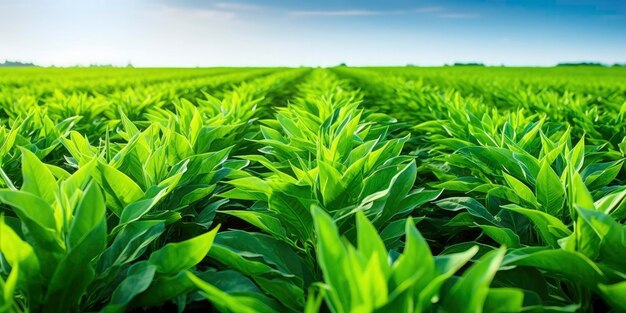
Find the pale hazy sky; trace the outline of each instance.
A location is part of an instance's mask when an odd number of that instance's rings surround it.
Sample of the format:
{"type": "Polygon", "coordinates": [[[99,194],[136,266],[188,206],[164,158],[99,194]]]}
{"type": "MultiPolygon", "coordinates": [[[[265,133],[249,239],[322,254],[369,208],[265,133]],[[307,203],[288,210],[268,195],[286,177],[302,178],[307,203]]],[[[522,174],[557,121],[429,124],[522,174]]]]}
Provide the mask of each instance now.
{"type": "Polygon", "coordinates": [[[87,1],[53,0],[0,0],[0,62],[5,59],[32,62],[42,65],[106,64],[148,66],[288,65],[334,65],[343,62],[353,65],[439,65],[447,63],[476,61],[491,64],[526,65],[550,65],[564,61],[626,62],[626,0],[523,0],[441,1],[375,0],[355,1],[253,0],[237,2],[216,1],[130,0],[87,1]]]}

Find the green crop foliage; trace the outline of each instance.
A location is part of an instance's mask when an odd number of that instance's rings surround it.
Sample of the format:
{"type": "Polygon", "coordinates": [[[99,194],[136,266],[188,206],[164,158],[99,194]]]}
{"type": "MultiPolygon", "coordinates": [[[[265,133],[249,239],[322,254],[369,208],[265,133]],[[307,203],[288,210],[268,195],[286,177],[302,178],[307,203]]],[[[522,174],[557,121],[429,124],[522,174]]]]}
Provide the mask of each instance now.
{"type": "Polygon", "coordinates": [[[626,312],[626,112],[626,71],[622,68],[521,68],[459,67],[437,68],[361,68],[341,67],[327,69],[293,68],[122,69],[0,69],[0,312],[324,312],[626,312]]]}

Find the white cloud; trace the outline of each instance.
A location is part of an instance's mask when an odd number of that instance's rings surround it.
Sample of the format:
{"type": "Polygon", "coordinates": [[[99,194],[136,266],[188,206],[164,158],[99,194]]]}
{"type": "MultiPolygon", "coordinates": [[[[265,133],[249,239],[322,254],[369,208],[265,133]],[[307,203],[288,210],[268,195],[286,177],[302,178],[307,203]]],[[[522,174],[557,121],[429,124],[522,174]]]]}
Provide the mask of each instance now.
{"type": "Polygon", "coordinates": [[[439,17],[449,19],[472,19],[479,18],[481,14],[473,13],[442,13],[437,15],[439,17]]]}
{"type": "Polygon", "coordinates": [[[225,10],[246,11],[263,9],[263,7],[258,5],[246,3],[226,2],[219,2],[214,5],[214,8],[219,9],[225,10]]]}
{"type": "Polygon", "coordinates": [[[444,11],[444,8],[439,6],[430,6],[432,7],[427,7],[417,8],[413,10],[412,11],[416,13],[431,13],[440,12],[444,11]]]}
{"type": "Polygon", "coordinates": [[[195,9],[182,7],[172,6],[160,6],[154,13],[161,16],[170,18],[175,19],[199,19],[222,20],[230,20],[236,17],[236,13],[229,11],[225,10],[211,9],[195,9]]]}
{"type": "Polygon", "coordinates": [[[291,11],[289,15],[300,16],[367,16],[382,15],[391,14],[386,11],[362,10],[339,10],[325,11],[319,10],[321,11],[291,11]]]}
{"type": "Polygon", "coordinates": [[[409,9],[393,10],[371,10],[361,9],[339,10],[322,10],[300,11],[293,11],[289,12],[290,15],[299,16],[374,16],[393,15],[397,15],[417,13],[431,13],[440,12],[444,10],[442,7],[433,6],[431,7],[425,7],[409,9]]]}
{"type": "Polygon", "coordinates": [[[299,11],[293,11],[289,12],[290,15],[295,16],[327,17],[365,16],[379,16],[396,15],[415,14],[428,15],[440,18],[453,19],[469,19],[478,18],[481,16],[476,13],[466,13],[448,12],[445,8],[438,6],[431,6],[429,7],[424,7],[411,9],[395,10],[369,10],[361,9],[339,10],[321,10],[299,11]]]}

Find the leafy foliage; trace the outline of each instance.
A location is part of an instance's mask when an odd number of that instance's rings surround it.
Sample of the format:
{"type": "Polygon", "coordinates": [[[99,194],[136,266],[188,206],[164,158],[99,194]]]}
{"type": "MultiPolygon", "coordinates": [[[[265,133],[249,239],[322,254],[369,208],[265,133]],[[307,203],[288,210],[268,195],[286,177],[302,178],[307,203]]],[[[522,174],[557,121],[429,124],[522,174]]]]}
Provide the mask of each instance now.
{"type": "Polygon", "coordinates": [[[622,68],[499,69],[487,67],[423,68],[361,68],[339,67],[331,69],[242,68],[184,69],[2,69],[0,85],[0,312],[123,312],[127,311],[314,312],[579,312],[626,310],[626,183],[624,179],[626,86],[622,68]]]}

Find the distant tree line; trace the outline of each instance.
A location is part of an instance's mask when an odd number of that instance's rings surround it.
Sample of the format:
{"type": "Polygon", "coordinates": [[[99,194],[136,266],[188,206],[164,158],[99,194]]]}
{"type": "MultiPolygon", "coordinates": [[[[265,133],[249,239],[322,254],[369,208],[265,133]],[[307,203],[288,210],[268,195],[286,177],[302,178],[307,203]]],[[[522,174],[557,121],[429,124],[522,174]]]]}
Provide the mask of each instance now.
{"type": "Polygon", "coordinates": [[[561,63],[557,64],[558,67],[577,66],[581,66],[602,67],[608,67],[610,66],[615,67],[619,67],[626,66],[626,63],[623,64],[617,63],[611,65],[609,64],[605,64],[597,62],[568,62],[566,63],[561,63]]]}
{"type": "MultiPolygon", "coordinates": [[[[0,63],[0,67],[41,67],[32,63],[16,61],[5,60],[4,62],[0,63]]],[[[80,68],[84,67],[95,68],[107,68],[122,67],[120,66],[115,66],[111,64],[91,64],[88,66],[84,66],[80,65],[70,66],[68,67],[73,67],[75,68],[80,67],[80,68]]],[[[134,66],[130,63],[129,63],[124,67],[131,68],[134,66]]],[[[57,67],[53,65],[49,67],[57,67]]]]}
{"type": "Polygon", "coordinates": [[[120,68],[124,67],[129,68],[133,68],[134,66],[130,63],[129,63],[125,66],[118,66],[110,64],[91,64],[88,66],[76,65],[70,67],[79,68],[85,67],[94,68],[120,68]]]}
{"type": "Polygon", "coordinates": [[[474,66],[483,67],[485,66],[484,63],[476,62],[469,62],[467,63],[457,62],[452,65],[454,66],[474,66]]]}
{"type": "MultiPolygon", "coordinates": [[[[605,64],[597,62],[563,62],[556,65],[558,67],[590,66],[591,67],[626,67],[626,63],[605,64]]],[[[5,60],[4,62],[0,63],[0,67],[41,67],[30,62],[25,62],[5,60]]],[[[446,67],[451,66],[467,66],[482,67],[487,66],[483,63],[477,62],[456,62],[452,64],[445,64],[446,67]]],[[[77,65],[69,67],[80,68],[84,67],[95,68],[108,68],[123,67],[110,64],[91,64],[87,66],[77,65]]],[[[336,66],[340,67],[347,67],[346,63],[342,63],[336,66]]],[[[408,64],[407,63],[406,67],[414,67],[420,65],[408,64]]],[[[133,64],[129,63],[124,67],[133,68],[133,64]]],[[[53,65],[52,67],[57,67],[53,65]]]]}
{"type": "Polygon", "coordinates": [[[37,67],[35,64],[31,63],[27,63],[16,61],[12,61],[6,60],[2,63],[0,63],[0,67],[37,67]]]}
{"type": "Polygon", "coordinates": [[[593,66],[600,67],[604,66],[604,64],[596,62],[564,62],[566,63],[561,63],[557,64],[558,67],[577,66],[593,66]]]}

